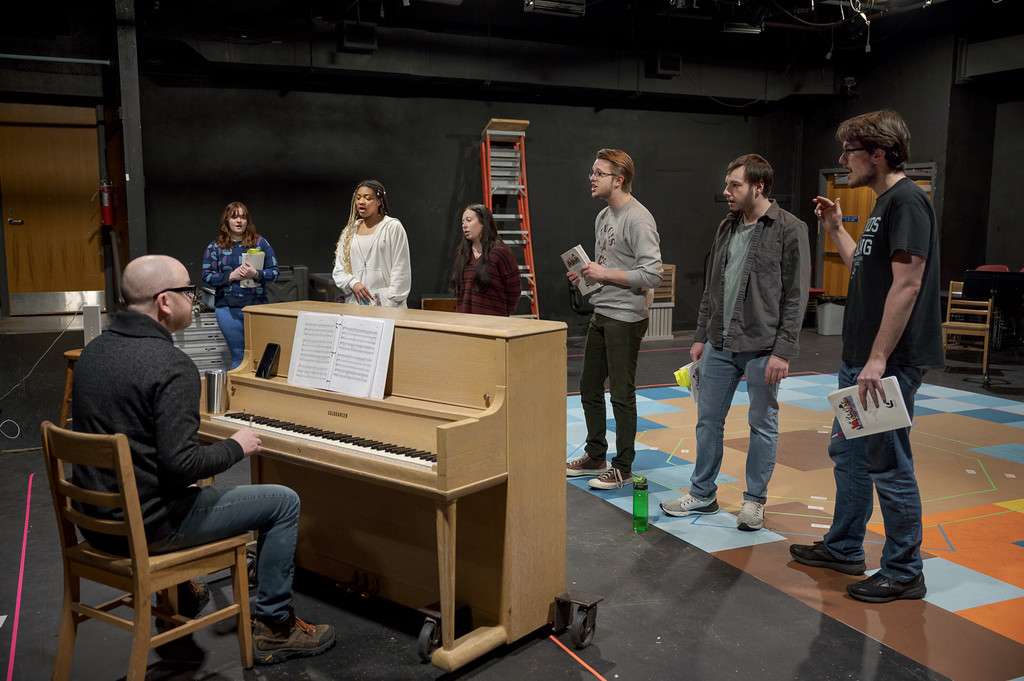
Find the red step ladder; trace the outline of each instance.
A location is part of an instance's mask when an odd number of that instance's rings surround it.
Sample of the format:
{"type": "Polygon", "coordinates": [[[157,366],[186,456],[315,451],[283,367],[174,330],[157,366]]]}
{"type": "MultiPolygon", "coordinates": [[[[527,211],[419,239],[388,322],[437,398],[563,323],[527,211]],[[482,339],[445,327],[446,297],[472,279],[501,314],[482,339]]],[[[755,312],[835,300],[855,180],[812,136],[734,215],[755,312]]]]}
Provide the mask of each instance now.
{"type": "Polygon", "coordinates": [[[525,150],[525,132],[530,121],[509,119],[491,119],[483,130],[481,144],[481,166],[484,203],[491,211],[498,228],[498,234],[507,245],[520,248],[522,256],[517,258],[522,282],[521,295],[529,300],[530,314],[513,315],[540,319],[528,195],[525,150]]]}

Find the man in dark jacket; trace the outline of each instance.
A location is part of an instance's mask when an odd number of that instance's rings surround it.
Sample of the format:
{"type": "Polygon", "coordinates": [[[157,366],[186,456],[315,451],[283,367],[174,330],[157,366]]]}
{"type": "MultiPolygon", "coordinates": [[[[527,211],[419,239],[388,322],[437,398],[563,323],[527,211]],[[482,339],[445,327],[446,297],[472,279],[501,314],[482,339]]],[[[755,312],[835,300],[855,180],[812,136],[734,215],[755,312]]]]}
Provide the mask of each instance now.
{"type": "MultiPolygon", "coordinates": [[[[226,490],[196,487],[195,481],[219,474],[259,449],[261,442],[256,432],[243,428],[229,439],[205,446],[198,442],[200,384],[196,366],[172,342],[171,333],[190,325],[196,291],[183,264],[168,256],[143,256],[129,263],[123,273],[123,291],[128,309],[114,317],[109,329],[85,348],[76,366],[72,406],[75,431],[105,434],[124,433],[129,440],[147,539],[151,553],[174,551],[254,530],[259,532],[258,587],[253,609],[255,660],[267,664],[293,657],[319,654],[335,643],[333,626],[310,625],[295,617],[290,605],[300,501],[293,490],[280,485],[245,485],[226,490]]],[[[75,465],[72,478],[83,487],[110,492],[117,484],[108,471],[75,465]]],[[[111,537],[83,531],[87,539],[98,548],[126,554],[126,543],[111,541],[111,537]]],[[[111,510],[86,506],[85,511],[97,517],[110,516],[111,510]]]]}
{"type": "Polygon", "coordinates": [[[765,159],[753,153],[736,158],[728,167],[723,193],[730,211],[717,230],[700,307],[697,327],[690,353],[693,362],[700,361],[698,398],[697,457],[689,492],[678,500],[661,504],[664,513],[675,516],[718,513],[716,478],[722,464],[724,423],[739,380],[746,375],[749,400],[748,420],[750,431],[746,468],[746,490],[737,520],[738,530],[753,531],[763,527],[767,489],[775,464],[778,433],[778,410],[777,393],[780,381],[789,374],[789,362],[798,354],[799,335],[808,298],[810,261],[806,224],[780,207],[770,198],[774,171],[765,159]]]}

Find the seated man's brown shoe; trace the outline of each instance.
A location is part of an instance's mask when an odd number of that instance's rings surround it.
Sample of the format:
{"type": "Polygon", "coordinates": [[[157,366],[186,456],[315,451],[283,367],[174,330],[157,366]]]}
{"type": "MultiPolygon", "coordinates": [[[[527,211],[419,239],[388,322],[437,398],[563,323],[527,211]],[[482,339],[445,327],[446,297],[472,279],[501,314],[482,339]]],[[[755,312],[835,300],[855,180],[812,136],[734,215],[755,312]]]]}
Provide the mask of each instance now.
{"type": "Polygon", "coordinates": [[[275,664],[291,658],[320,655],[335,644],[335,632],[333,626],[324,624],[316,625],[308,623],[293,615],[283,623],[268,623],[258,619],[253,619],[253,637],[254,659],[257,664],[275,664]]]}

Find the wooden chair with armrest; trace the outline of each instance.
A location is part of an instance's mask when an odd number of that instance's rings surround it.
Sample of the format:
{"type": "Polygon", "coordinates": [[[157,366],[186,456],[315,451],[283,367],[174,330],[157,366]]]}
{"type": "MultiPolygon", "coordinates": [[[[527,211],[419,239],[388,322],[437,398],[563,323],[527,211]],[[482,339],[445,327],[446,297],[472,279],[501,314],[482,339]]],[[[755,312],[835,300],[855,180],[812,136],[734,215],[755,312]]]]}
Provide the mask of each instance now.
{"type": "Polygon", "coordinates": [[[87,619],[97,619],[132,632],[132,641],[127,681],[142,681],[145,677],[149,650],[233,616],[238,619],[238,638],[243,666],[249,669],[253,664],[246,556],[248,533],[178,551],[150,556],[147,545],[129,445],[124,434],[108,435],[83,434],[65,430],[46,420],[41,427],[45,463],[55,509],[61,546],[64,578],[64,595],[53,679],[62,681],[71,678],[71,667],[78,624],[87,619]],[[230,568],[233,575],[233,601],[221,609],[194,619],[176,613],[177,585],[193,578],[230,568]],[[70,463],[109,470],[118,482],[116,492],[98,492],[74,485],[64,468],[70,463]],[[96,533],[125,537],[129,550],[127,557],[104,552],[77,538],[76,528],[85,528],[96,533]],[[80,601],[80,585],[82,578],[127,592],[100,605],[88,605],[80,601]],[[97,519],[76,509],[72,501],[121,511],[123,520],[97,519]],[[159,617],[173,627],[153,635],[152,616],[159,617]],[[110,612],[123,606],[134,609],[133,620],[126,619],[110,612]],[[151,604],[157,593],[169,606],[151,604]]]}

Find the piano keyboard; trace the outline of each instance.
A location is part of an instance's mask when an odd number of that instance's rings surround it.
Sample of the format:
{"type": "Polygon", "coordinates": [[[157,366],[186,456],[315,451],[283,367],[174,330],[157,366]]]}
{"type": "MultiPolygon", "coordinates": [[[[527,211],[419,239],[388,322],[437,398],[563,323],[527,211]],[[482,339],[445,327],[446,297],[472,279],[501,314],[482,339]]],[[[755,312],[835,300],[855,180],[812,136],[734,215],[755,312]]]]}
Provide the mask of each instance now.
{"type": "Polygon", "coordinates": [[[436,455],[429,452],[326,430],[243,412],[234,412],[210,418],[214,420],[222,421],[243,427],[249,427],[256,431],[278,434],[340,448],[357,453],[385,458],[430,468],[437,463],[436,455]]]}

